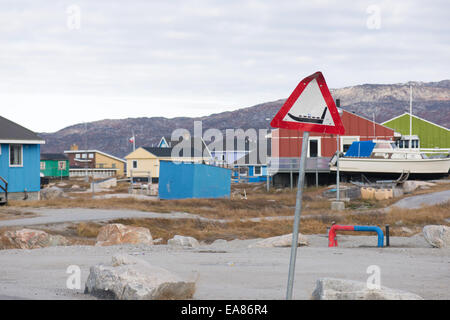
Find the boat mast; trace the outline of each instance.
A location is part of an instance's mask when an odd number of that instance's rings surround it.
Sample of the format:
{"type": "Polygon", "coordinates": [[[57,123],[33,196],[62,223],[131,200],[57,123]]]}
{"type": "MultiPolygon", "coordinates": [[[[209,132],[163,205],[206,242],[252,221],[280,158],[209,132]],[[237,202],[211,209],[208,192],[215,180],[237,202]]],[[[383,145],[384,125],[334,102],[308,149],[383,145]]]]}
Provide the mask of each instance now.
{"type": "Polygon", "coordinates": [[[409,148],[412,149],[412,85],[410,85],[410,130],[409,148]]]}

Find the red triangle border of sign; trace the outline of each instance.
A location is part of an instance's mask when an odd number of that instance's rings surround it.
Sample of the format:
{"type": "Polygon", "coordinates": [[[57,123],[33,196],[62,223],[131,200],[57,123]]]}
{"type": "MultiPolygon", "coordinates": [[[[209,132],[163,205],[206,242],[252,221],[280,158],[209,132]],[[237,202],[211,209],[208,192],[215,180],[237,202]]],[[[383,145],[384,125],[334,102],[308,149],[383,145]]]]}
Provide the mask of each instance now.
{"type": "Polygon", "coordinates": [[[335,103],[326,83],[322,73],[321,72],[317,72],[303,79],[297,86],[281,108],[271,121],[271,125],[272,127],[313,132],[332,134],[337,134],[341,135],[345,134],[345,130],[335,103]],[[335,125],[334,126],[308,123],[296,123],[283,120],[286,115],[300,96],[309,83],[315,79],[316,79],[327,106],[335,125]]]}

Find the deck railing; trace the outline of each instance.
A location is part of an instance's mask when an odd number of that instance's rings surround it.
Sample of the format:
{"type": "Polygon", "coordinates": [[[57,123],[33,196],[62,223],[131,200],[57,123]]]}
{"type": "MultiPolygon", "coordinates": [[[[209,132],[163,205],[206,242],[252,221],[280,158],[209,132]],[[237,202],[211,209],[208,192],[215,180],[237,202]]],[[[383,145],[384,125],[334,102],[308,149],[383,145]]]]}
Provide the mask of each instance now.
{"type": "Polygon", "coordinates": [[[0,188],[5,194],[5,200],[0,202],[5,203],[7,203],[8,199],[8,183],[4,178],[0,176],[0,181],[3,182],[4,186],[3,187],[0,183],[0,188]]]}
{"type": "MultiPolygon", "coordinates": [[[[282,157],[278,158],[274,157],[270,157],[268,161],[268,166],[267,168],[269,175],[273,175],[277,173],[288,172],[295,172],[299,170],[299,166],[300,162],[298,157],[282,157]]],[[[329,172],[329,163],[331,159],[330,157],[308,157],[306,160],[306,172],[329,172]]]]}

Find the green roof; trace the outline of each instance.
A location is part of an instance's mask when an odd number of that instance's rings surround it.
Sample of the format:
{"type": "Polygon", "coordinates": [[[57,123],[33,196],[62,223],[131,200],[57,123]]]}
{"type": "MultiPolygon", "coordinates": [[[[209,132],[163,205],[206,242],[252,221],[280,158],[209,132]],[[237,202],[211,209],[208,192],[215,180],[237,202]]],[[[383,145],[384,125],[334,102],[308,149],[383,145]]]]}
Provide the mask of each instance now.
{"type": "MultiPolygon", "coordinates": [[[[412,134],[420,137],[420,148],[450,148],[450,129],[441,126],[414,115],[412,117],[412,134]]],[[[410,113],[405,113],[381,124],[388,127],[403,135],[409,135],[410,131],[410,113]]]]}

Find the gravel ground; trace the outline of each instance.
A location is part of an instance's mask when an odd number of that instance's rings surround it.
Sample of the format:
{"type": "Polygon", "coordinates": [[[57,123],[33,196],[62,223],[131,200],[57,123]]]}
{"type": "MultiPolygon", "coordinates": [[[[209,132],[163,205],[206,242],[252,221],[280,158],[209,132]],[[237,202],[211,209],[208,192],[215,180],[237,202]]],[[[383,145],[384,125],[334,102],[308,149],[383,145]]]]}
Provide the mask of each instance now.
{"type": "MultiPolygon", "coordinates": [[[[255,240],[238,240],[210,245],[204,245],[195,249],[186,249],[170,247],[166,245],[144,246],[135,246],[129,245],[105,247],[83,246],[57,247],[29,250],[0,250],[0,299],[95,299],[82,291],[89,272],[89,267],[96,264],[109,262],[114,253],[129,253],[177,274],[186,279],[198,278],[194,299],[285,299],[290,252],[290,248],[247,248],[255,240]],[[70,290],[66,288],[67,277],[66,270],[69,265],[78,265],[81,269],[82,288],[78,290],[70,290]]],[[[430,247],[421,235],[410,237],[391,237],[391,248],[376,248],[376,236],[358,236],[338,235],[339,248],[327,248],[327,238],[323,235],[308,236],[311,246],[298,248],[294,292],[294,299],[308,299],[315,286],[315,281],[321,277],[332,277],[366,281],[369,275],[365,273],[369,265],[378,265],[381,270],[381,285],[414,293],[428,299],[450,299],[450,249],[435,249],[430,247]]]]}
{"type": "Polygon", "coordinates": [[[122,210],[100,209],[67,208],[62,209],[42,208],[37,209],[27,208],[27,211],[37,215],[36,217],[18,219],[4,220],[0,221],[0,227],[21,226],[41,225],[56,224],[68,222],[97,221],[104,221],[125,218],[168,218],[166,219],[188,218],[206,220],[211,220],[192,214],[179,212],[167,213],[146,212],[133,210],[122,210]]]}
{"type": "Polygon", "coordinates": [[[402,199],[390,206],[391,207],[397,207],[407,209],[418,209],[424,206],[430,206],[445,202],[450,201],[450,190],[446,190],[444,191],[438,192],[420,195],[413,196],[402,199]]]}

